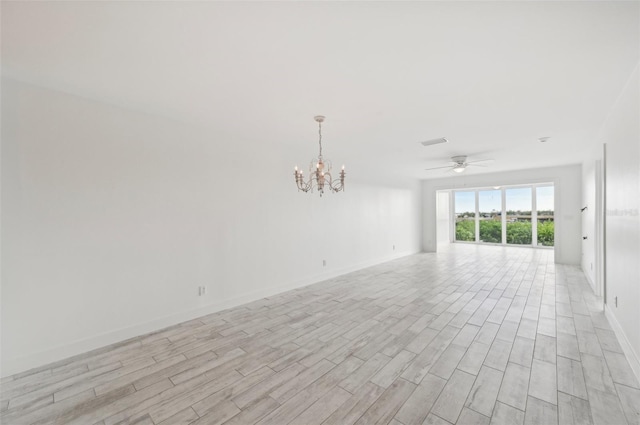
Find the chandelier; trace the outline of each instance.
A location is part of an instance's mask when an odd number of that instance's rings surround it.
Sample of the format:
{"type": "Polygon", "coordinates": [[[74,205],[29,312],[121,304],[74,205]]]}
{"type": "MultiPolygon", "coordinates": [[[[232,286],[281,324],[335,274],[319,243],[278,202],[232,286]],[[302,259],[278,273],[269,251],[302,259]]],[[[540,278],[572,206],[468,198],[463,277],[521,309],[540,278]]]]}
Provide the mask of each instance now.
{"type": "Polygon", "coordinates": [[[331,161],[322,157],[322,138],[321,127],[325,117],[320,115],[313,118],[319,124],[319,154],[317,160],[312,160],[311,162],[308,180],[306,182],[304,179],[303,171],[295,167],[294,175],[298,190],[305,192],[313,192],[314,185],[322,197],[326,186],[333,192],[339,192],[344,190],[345,169],[343,165],[339,175],[339,180],[333,180],[331,173],[331,161]]]}

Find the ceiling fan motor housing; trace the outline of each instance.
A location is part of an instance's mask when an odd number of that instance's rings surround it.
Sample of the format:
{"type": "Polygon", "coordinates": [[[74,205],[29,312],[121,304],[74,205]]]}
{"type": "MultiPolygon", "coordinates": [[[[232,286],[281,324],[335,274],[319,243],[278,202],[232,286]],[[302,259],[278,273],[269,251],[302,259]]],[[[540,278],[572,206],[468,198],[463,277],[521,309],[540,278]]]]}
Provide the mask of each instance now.
{"type": "Polygon", "coordinates": [[[453,162],[457,164],[463,164],[466,162],[467,156],[465,155],[461,155],[457,156],[453,156],[451,159],[452,161],[453,162]]]}

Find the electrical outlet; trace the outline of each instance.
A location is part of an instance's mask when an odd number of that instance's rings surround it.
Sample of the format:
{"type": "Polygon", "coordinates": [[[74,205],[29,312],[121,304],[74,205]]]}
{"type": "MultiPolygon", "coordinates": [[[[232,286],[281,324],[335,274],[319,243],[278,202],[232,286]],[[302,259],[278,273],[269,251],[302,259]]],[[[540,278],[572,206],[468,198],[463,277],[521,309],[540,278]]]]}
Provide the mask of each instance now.
{"type": "Polygon", "coordinates": [[[198,289],[198,295],[200,296],[204,296],[206,294],[207,288],[206,286],[199,286],[198,289]]]}
{"type": "Polygon", "coordinates": [[[327,266],[326,265],[326,260],[323,260],[323,267],[327,266]]]}

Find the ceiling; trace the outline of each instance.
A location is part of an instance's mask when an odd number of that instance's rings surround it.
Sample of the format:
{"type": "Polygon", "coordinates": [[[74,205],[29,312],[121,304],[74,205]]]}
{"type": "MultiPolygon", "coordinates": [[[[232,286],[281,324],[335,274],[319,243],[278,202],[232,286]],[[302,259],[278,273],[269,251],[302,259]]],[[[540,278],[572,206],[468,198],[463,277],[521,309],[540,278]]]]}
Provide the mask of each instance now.
{"type": "Polygon", "coordinates": [[[598,131],[640,58],[640,2],[65,2],[2,2],[2,75],[132,109],[158,114],[206,128],[221,136],[215,143],[242,143],[252,149],[299,153],[307,160],[317,151],[317,128],[312,116],[326,114],[323,142],[325,156],[346,163],[349,171],[424,179],[448,176],[441,170],[427,171],[423,169],[446,164],[450,156],[464,154],[473,159],[494,158],[487,168],[468,169],[465,174],[580,163],[587,148],[596,144],[598,131]],[[425,148],[418,142],[445,136],[448,143],[425,148]],[[543,135],[552,137],[546,144],[537,142],[543,135]]]}

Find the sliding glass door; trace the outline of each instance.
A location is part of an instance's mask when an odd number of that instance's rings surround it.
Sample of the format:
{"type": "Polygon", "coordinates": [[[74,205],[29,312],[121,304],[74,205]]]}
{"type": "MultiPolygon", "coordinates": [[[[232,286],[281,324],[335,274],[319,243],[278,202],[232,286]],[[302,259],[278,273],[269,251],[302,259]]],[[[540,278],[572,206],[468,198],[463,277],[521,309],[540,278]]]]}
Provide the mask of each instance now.
{"type": "Polygon", "coordinates": [[[507,222],[506,227],[507,236],[506,241],[507,244],[528,245],[532,245],[532,187],[524,188],[511,188],[505,190],[506,208],[506,217],[507,222]]]}

